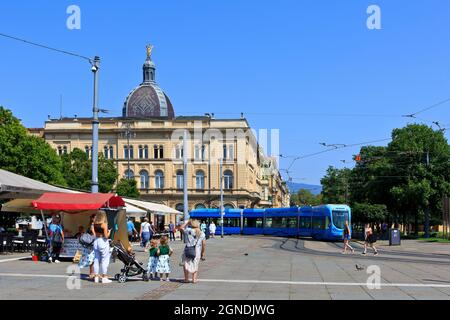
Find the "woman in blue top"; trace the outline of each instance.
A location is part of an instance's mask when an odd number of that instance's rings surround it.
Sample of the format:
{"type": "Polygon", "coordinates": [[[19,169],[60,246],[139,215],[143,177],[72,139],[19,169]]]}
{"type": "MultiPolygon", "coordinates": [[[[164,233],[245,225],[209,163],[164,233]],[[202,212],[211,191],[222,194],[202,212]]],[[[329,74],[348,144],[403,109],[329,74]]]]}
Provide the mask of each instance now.
{"type": "Polygon", "coordinates": [[[62,246],[64,242],[64,234],[63,229],[61,225],[61,218],[59,214],[57,214],[52,217],[52,222],[49,226],[49,237],[51,248],[51,254],[49,260],[50,263],[54,261],[56,263],[60,263],[59,258],[60,253],[62,246]]]}

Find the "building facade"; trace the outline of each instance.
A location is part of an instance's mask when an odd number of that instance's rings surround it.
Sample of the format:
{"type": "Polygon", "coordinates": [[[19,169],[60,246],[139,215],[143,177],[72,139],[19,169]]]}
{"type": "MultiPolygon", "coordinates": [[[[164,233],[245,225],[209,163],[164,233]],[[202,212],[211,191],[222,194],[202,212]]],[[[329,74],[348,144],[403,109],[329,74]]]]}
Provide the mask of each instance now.
{"type": "MultiPolygon", "coordinates": [[[[100,118],[99,131],[99,152],[103,153],[105,158],[113,160],[118,168],[119,177],[135,179],[141,195],[141,199],[165,204],[183,212],[183,193],[184,173],[188,178],[189,211],[196,208],[220,208],[221,179],[224,196],[224,206],[229,208],[250,207],[273,207],[289,206],[289,195],[288,190],[280,175],[274,158],[265,157],[246,119],[242,116],[237,119],[216,119],[212,113],[201,116],[176,116],[171,101],[155,81],[156,68],[150,56],[151,49],[143,66],[143,82],[126,97],[121,117],[112,117],[100,118]],[[183,170],[183,158],[185,150],[188,159],[187,172],[183,170]],[[183,148],[183,134],[188,131],[187,150],[183,148]]],[[[90,157],[92,148],[92,118],[63,118],[46,120],[44,130],[34,128],[30,133],[42,136],[60,154],[67,153],[77,148],[84,150],[90,157]]]]}

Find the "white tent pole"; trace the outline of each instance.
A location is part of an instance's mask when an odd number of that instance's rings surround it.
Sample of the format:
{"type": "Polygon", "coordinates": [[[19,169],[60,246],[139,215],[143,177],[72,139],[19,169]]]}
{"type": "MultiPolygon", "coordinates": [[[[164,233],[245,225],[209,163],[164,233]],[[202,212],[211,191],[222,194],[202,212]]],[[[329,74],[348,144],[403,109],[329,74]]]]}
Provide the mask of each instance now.
{"type": "Polygon", "coordinates": [[[43,210],[40,210],[42,219],[45,232],[46,236],[46,239],[49,239],[48,233],[47,231],[46,222],[43,212],[43,210]]]}

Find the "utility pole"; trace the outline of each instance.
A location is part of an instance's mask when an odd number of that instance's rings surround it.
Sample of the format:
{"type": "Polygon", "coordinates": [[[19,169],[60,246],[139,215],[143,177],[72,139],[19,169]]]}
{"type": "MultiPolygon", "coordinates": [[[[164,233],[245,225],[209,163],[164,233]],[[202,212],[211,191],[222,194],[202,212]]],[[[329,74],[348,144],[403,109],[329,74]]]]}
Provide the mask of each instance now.
{"type": "Polygon", "coordinates": [[[183,153],[183,182],[184,214],[184,221],[186,221],[189,219],[188,204],[188,161],[187,152],[188,148],[187,135],[187,130],[184,131],[183,140],[183,149],[182,147],[183,153]]]}
{"type": "Polygon", "coordinates": [[[225,237],[224,236],[224,214],[223,195],[223,172],[222,174],[223,168],[223,159],[221,156],[220,161],[220,169],[219,167],[220,175],[220,205],[221,223],[221,238],[225,237]]]}
{"type": "Polygon", "coordinates": [[[93,112],[92,131],[93,129],[92,138],[92,151],[91,155],[92,159],[92,170],[91,193],[98,193],[98,145],[99,125],[98,112],[99,114],[98,103],[98,76],[100,64],[100,58],[97,56],[95,56],[93,61],[91,61],[91,69],[94,75],[94,87],[93,108],[93,112]]]}
{"type": "MultiPolygon", "coordinates": [[[[429,238],[430,237],[429,230],[430,215],[429,208],[429,204],[425,209],[425,220],[424,227],[425,231],[424,236],[425,238],[429,238]]],[[[430,164],[430,160],[429,151],[427,151],[426,154],[426,163],[427,169],[429,168],[430,164]]]]}

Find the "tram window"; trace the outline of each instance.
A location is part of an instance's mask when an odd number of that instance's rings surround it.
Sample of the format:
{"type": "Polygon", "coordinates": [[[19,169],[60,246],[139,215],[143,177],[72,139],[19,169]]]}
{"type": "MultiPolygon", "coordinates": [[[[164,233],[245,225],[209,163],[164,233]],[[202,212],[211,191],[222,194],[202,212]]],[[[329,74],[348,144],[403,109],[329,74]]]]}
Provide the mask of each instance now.
{"type": "Polygon", "coordinates": [[[344,227],[345,221],[349,219],[349,216],[348,211],[342,211],[334,210],[333,209],[332,214],[333,223],[336,228],[343,229],[344,227]]]}
{"type": "Polygon", "coordinates": [[[300,219],[299,228],[306,229],[310,229],[311,227],[311,217],[300,217],[300,219]]]}
{"type": "Polygon", "coordinates": [[[240,219],[238,218],[224,218],[224,227],[239,227],[240,219]]]}
{"type": "Polygon", "coordinates": [[[319,229],[323,230],[325,225],[324,217],[313,217],[313,229],[319,229]]]}
{"type": "Polygon", "coordinates": [[[271,228],[272,226],[272,218],[266,218],[265,221],[265,227],[267,228],[271,228]]]}
{"type": "Polygon", "coordinates": [[[286,217],[274,217],[276,218],[272,218],[272,228],[286,228],[287,226],[286,221],[286,217]]]}
{"type": "Polygon", "coordinates": [[[262,218],[244,218],[244,227],[257,228],[262,228],[263,223],[262,218]]]}
{"type": "Polygon", "coordinates": [[[287,217],[287,227],[290,228],[297,228],[297,218],[293,217],[289,217],[288,219],[287,217]]]}
{"type": "Polygon", "coordinates": [[[327,217],[325,217],[325,229],[328,229],[330,224],[330,219],[327,215],[327,217]]]}

